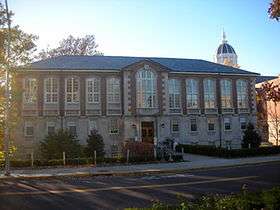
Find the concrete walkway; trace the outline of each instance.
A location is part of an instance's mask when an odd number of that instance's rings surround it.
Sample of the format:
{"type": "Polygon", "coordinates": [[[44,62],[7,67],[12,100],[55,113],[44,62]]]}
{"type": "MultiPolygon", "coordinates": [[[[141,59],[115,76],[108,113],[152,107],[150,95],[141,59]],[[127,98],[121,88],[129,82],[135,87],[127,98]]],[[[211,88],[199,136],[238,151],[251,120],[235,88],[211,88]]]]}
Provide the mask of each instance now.
{"type": "MultiPolygon", "coordinates": [[[[158,163],[148,164],[126,165],[111,166],[89,167],[65,167],[57,168],[35,169],[20,169],[12,170],[11,178],[31,178],[50,177],[54,176],[87,175],[120,175],[139,174],[150,173],[173,172],[177,172],[195,169],[203,169],[219,167],[227,167],[243,165],[252,164],[257,164],[271,162],[280,161],[280,155],[276,155],[260,157],[241,158],[229,159],[218,158],[214,157],[203,156],[197,155],[187,154],[183,157],[187,162],[171,163],[158,163]]],[[[0,171],[0,179],[6,179],[3,171],[0,171]]]]}

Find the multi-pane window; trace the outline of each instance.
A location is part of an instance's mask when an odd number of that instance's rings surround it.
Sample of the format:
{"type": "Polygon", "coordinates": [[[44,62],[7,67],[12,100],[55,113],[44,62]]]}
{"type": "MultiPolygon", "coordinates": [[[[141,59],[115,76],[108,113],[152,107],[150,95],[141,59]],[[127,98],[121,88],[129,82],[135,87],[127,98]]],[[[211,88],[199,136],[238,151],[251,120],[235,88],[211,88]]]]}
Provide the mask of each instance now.
{"type": "Polygon", "coordinates": [[[169,98],[169,108],[172,109],[176,109],[180,108],[180,81],[176,79],[170,79],[168,82],[169,98]]]}
{"type": "Polygon", "coordinates": [[[69,103],[78,103],[79,101],[79,82],[78,78],[73,77],[71,78],[67,78],[66,81],[66,102],[69,103]]]}
{"type": "Polygon", "coordinates": [[[34,127],[32,122],[25,122],[24,127],[24,133],[26,137],[30,137],[34,135],[34,127]]]}
{"type": "Polygon", "coordinates": [[[112,119],[111,121],[110,119],[109,126],[109,134],[118,134],[119,132],[119,128],[117,119],[112,119]]]}
{"type": "Polygon", "coordinates": [[[224,130],[226,131],[230,131],[231,129],[231,122],[230,118],[224,118],[224,130]]]}
{"type": "Polygon", "coordinates": [[[45,102],[48,103],[57,103],[58,101],[58,79],[56,78],[46,78],[44,81],[44,94],[45,102]]]}
{"type": "Polygon", "coordinates": [[[89,78],[91,79],[87,79],[86,85],[87,91],[87,102],[90,103],[99,103],[100,101],[100,79],[98,78],[89,78]]]}
{"type": "Polygon", "coordinates": [[[32,103],[36,102],[37,96],[37,80],[34,78],[26,78],[24,81],[24,103],[32,103]]]}
{"type": "Polygon", "coordinates": [[[116,78],[111,78],[107,80],[107,102],[110,103],[120,103],[120,79],[116,78]]]}
{"type": "Polygon", "coordinates": [[[231,80],[222,79],[220,82],[221,90],[221,104],[222,108],[231,108],[232,106],[232,84],[231,80]]]}
{"type": "Polygon", "coordinates": [[[91,131],[96,130],[97,130],[97,122],[94,120],[89,120],[89,125],[88,123],[89,128],[88,129],[90,135],[91,131]]]}
{"type": "Polygon", "coordinates": [[[77,132],[76,123],[74,122],[68,122],[67,125],[69,131],[72,136],[77,136],[77,132]]]}
{"type": "Polygon", "coordinates": [[[148,70],[142,70],[138,71],[136,76],[137,84],[137,107],[140,108],[155,108],[156,106],[156,79],[155,75],[152,71],[148,70]]]}
{"type": "Polygon", "coordinates": [[[172,133],[176,133],[179,132],[179,121],[177,120],[171,120],[171,131],[172,133]]]}
{"type": "Polygon", "coordinates": [[[241,130],[245,130],[247,126],[246,118],[244,117],[240,117],[240,126],[241,130]]]}
{"type": "Polygon", "coordinates": [[[211,79],[205,79],[204,82],[204,99],[205,109],[214,108],[215,108],[215,91],[216,89],[215,80],[211,79]]]}
{"type": "Polygon", "coordinates": [[[191,131],[194,132],[198,131],[197,130],[197,122],[195,118],[193,119],[191,119],[190,122],[191,131]]]}
{"type": "Polygon", "coordinates": [[[215,131],[215,119],[211,118],[208,118],[207,121],[208,131],[215,131]]]}
{"type": "Polygon", "coordinates": [[[47,122],[47,131],[48,135],[53,135],[55,132],[55,123],[53,122],[47,122]]]}
{"type": "Polygon", "coordinates": [[[244,80],[237,80],[237,102],[238,108],[247,108],[248,104],[248,97],[247,82],[244,80]]]}
{"type": "Polygon", "coordinates": [[[198,81],[194,79],[187,79],[186,86],[187,103],[187,108],[198,108],[198,81]]]}

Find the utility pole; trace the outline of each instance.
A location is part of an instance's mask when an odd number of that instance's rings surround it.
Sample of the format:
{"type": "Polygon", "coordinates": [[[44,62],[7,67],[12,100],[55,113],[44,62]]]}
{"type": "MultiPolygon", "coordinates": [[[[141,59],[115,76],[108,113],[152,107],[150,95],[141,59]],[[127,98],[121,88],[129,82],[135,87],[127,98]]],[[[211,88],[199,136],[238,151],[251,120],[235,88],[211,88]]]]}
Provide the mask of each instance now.
{"type": "Polygon", "coordinates": [[[10,17],[7,0],[5,0],[6,14],[7,18],[8,30],[7,43],[6,62],[5,80],[6,78],[5,85],[5,95],[6,99],[5,104],[5,125],[4,138],[4,142],[5,166],[5,175],[8,176],[10,175],[10,163],[9,150],[10,144],[9,125],[9,118],[10,98],[10,81],[9,68],[10,48],[10,38],[11,26],[10,17]]]}

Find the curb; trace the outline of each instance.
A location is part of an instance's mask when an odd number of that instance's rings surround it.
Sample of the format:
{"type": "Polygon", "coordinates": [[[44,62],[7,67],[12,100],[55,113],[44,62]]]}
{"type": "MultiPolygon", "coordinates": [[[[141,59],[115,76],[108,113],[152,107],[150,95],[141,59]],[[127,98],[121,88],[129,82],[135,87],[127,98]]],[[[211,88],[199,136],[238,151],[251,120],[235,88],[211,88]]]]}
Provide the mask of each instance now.
{"type": "Polygon", "coordinates": [[[213,166],[201,166],[188,168],[174,169],[150,169],[134,171],[122,171],[94,172],[81,172],[67,173],[49,174],[41,175],[43,174],[33,175],[29,175],[25,174],[19,175],[3,176],[3,175],[0,176],[0,180],[10,180],[31,179],[46,179],[53,178],[74,177],[84,177],[93,176],[91,177],[100,176],[130,176],[158,174],[179,173],[190,171],[201,170],[205,170],[207,169],[214,170],[223,168],[240,167],[252,165],[260,165],[266,163],[275,163],[279,162],[280,164],[280,160],[268,160],[270,161],[265,160],[267,161],[262,161],[251,163],[244,163],[223,165],[213,166]]]}

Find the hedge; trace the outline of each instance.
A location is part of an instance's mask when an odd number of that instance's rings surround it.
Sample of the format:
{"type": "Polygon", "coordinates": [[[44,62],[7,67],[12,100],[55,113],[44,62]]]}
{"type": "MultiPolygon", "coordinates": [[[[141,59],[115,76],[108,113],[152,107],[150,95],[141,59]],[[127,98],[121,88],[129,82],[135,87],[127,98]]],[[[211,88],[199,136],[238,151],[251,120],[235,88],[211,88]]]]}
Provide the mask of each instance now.
{"type": "Polygon", "coordinates": [[[181,153],[183,147],[185,153],[197,154],[201,155],[212,156],[227,158],[249,157],[258,156],[262,156],[276,154],[280,154],[280,146],[264,147],[255,148],[247,149],[231,149],[231,150],[223,148],[219,148],[214,146],[200,145],[184,145],[180,144],[182,145],[177,145],[176,150],[181,153]]]}
{"type": "Polygon", "coordinates": [[[259,210],[263,209],[268,210],[276,210],[280,209],[280,187],[275,187],[271,189],[258,192],[248,192],[244,191],[242,193],[235,195],[218,195],[202,196],[201,198],[194,201],[180,201],[178,205],[170,205],[159,202],[155,202],[152,207],[144,208],[126,208],[126,210],[186,210],[219,210],[223,209],[228,210],[259,210]]]}

